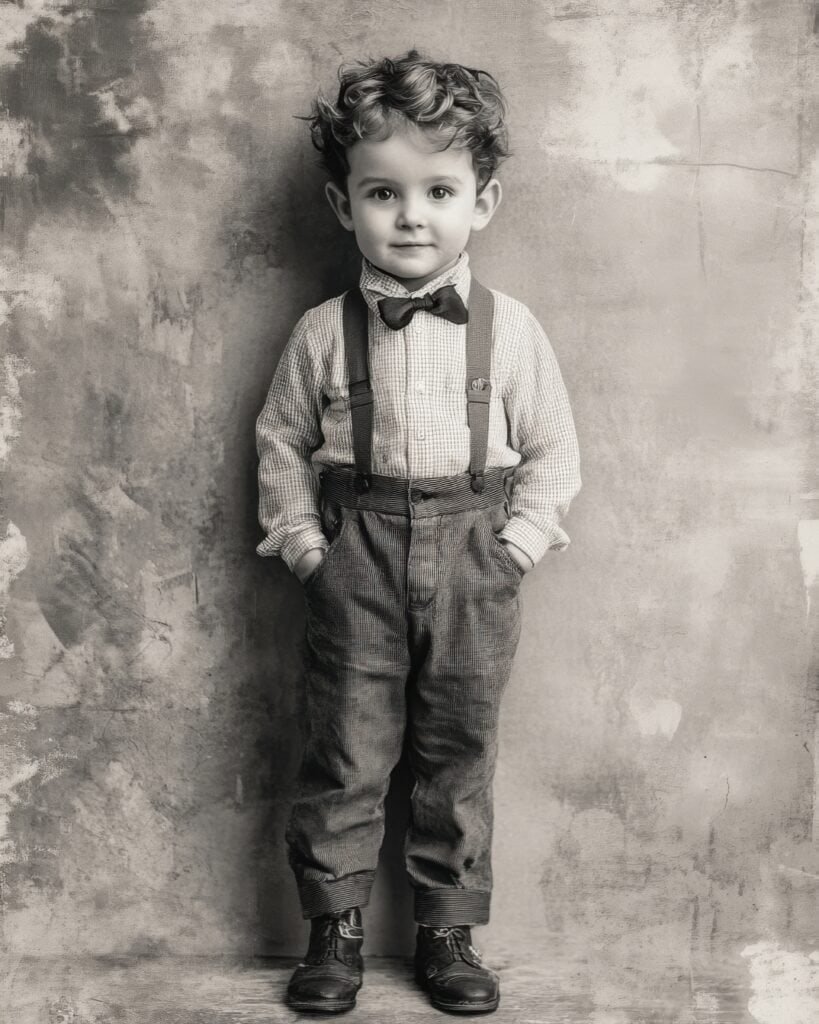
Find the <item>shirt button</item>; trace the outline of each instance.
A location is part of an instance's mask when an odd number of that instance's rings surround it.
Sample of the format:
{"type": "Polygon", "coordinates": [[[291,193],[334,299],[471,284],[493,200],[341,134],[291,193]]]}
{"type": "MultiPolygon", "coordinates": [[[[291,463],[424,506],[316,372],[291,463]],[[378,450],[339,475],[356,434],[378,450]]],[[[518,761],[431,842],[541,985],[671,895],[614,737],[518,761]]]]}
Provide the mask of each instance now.
{"type": "Polygon", "coordinates": [[[418,431],[416,436],[418,440],[423,440],[425,439],[425,435],[424,431],[418,431]]]}
{"type": "Polygon", "coordinates": [[[423,394],[426,390],[425,382],[421,381],[417,383],[417,390],[423,394]]]}
{"type": "Polygon", "coordinates": [[[418,503],[424,500],[424,493],[419,489],[412,489],[410,492],[410,499],[412,503],[418,503]]]}

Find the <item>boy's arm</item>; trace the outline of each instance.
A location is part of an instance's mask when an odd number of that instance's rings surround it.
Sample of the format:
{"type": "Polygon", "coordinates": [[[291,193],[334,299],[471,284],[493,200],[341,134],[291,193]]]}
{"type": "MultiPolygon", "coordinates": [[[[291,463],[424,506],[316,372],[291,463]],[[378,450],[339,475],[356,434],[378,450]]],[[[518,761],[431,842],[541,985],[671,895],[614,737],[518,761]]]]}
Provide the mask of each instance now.
{"type": "Polygon", "coordinates": [[[259,520],[267,535],[257,548],[258,554],[265,556],[279,555],[292,571],[306,551],[319,548],[326,550],[328,542],[321,528],[318,482],[313,471],[310,456],[321,444],[320,416],[323,373],[320,363],[312,355],[309,344],[308,313],[296,325],[279,362],[263,408],[256,422],[256,438],[259,457],[259,520]]]}
{"type": "Polygon", "coordinates": [[[500,534],[501,539],[520,548],[535,565],[549,549],[563,550],[570,540],[559,524],[581,486],[577,438],[568,398],[553,350],[540,324],[529,314],[526,328],[519,336],[514,370],[504,400],[508,420],[511,446],[521,454],[521,461],[516,469],[511,501],[511,517],[500,534]]]}

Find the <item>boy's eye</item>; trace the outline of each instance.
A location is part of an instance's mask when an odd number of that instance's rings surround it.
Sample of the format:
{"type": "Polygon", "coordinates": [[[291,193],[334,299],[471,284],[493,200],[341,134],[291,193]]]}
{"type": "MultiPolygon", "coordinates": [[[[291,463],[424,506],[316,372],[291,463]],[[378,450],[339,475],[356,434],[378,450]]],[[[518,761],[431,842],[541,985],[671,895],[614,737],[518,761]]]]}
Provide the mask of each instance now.
{"type": "Polygon", "coordinates": [[[374,190],[372,194],[375,198],[381,201],[386,201],[392,198],[394,194],[392,190],[386,187],[381,187],[374,190]]]}
{"type": "Polygon", "coordinates": [[[452,194],[451,190],[443,186],[434,186],[430,191],[432,198],[438,200],[447,198],[452,194]]]}

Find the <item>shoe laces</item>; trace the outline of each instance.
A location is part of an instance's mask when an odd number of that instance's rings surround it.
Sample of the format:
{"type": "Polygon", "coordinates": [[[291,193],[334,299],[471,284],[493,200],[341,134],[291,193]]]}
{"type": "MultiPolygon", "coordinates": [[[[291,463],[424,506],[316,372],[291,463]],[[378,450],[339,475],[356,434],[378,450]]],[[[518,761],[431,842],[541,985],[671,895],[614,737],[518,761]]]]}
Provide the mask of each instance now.
{"type": "Polygon", "coordinates": [[[321,964],[331,957],[345,963],[349,955],[349,951],[339,946],[340,940],[361,939],[361,929],[343,918],[335,917],[328,917],[324,923],[321,930],[315,937],[308,954],[308,959],[321,964]]]}
{"type": "Polygon", "coordinates": [[[431,931],[434,938],[445,940],[448,948],[454,956],[465,959],[465,950],[471,954],[474,959],[480,962],[482,954],[479,949],[470,942],[466,932],[462,928],[455,926],[434,928],[431,931]]]}

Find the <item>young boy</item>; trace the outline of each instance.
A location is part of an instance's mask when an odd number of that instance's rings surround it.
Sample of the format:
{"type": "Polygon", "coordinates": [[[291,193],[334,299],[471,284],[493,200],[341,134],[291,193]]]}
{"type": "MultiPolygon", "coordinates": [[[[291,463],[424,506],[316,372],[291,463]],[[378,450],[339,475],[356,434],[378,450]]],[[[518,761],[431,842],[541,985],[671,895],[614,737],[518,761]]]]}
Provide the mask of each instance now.
{"type": "Polygon", "coordinates": [[[360,907],[367,905],[382,837],[384,798],[405,737],[415,781],[405,851],[417,922],[416,977],[438,1009],[458,1013],[492,1012],[499,1004],[499,984],[471,943],[470,927],[488,922],[491,890],[492,787],[500,699],[509,675],[520,631],[520,579],[550,549],[564,549],[569,540],[558,524],[580,486],[577,445],[569,404],[554,354],[539,324],[521,302],[482,287],[471,276],[465,249],[470,233],[487,227],[502,197],[495,171],[506,150],[503,98],[492,75],[456,64],[432,62],[412,51],[400,57],[341,69],[338,101],[316,100],[310,130],[329,174],[326,196],[343,227],[354,234],[363,258],[360,287],[306,312],[298,323],[282,356],[257,426],[263,555],[280,555],[303,584],[307,616],[305,681],[309,732],[286,837],[304,916],[312,920],[308,954],[291,979],[287,997],[295,1009],[338,1013],[352,1007],[362,980],[360,907]]]}

